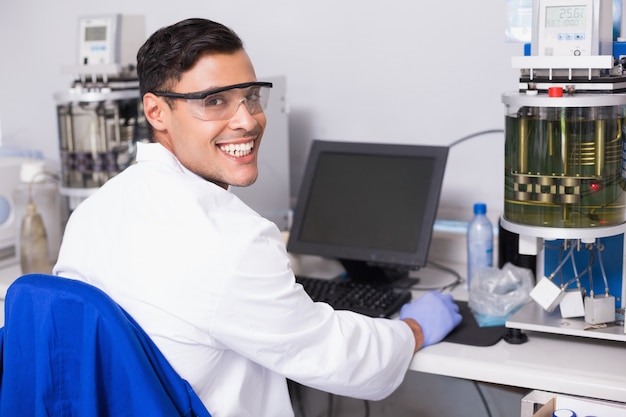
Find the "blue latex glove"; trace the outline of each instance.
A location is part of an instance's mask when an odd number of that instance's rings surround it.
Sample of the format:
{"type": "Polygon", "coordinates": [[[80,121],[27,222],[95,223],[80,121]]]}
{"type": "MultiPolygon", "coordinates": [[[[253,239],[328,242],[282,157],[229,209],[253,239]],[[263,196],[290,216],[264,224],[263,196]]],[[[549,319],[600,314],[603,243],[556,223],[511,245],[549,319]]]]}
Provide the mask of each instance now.
{"type": "Polygon", "coordinates": [[[450,294],[443,294],[437,291],[431,291],[423,295],[416,300],[406,304],[401,308],[400,315],[400,319],[413,319],[418,322],[423,331],[424,339],[424,347],[440,342],[450,331],[460,323],[462,318],[459,312],[459,308],[450,294]]]}

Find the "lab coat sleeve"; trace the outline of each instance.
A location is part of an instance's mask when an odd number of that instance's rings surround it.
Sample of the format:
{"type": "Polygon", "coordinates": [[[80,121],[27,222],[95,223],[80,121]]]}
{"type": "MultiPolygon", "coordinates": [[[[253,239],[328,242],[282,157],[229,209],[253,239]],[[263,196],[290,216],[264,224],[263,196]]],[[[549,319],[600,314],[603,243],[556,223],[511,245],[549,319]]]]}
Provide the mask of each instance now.
{"type": "Polygon", "coordinates": [[[414,350],[414,337],[409,327],[400,320],[375,319],[347,311],[335,311],[325,303],[314,303],[295,280],[284,245],[277,229],[268,226],[259,232],[242,251],[226,287],[211,328],[212,337],[251,360],[304,385],[341,395],[376,400],[388,396],[402,382],[414,350]]]}

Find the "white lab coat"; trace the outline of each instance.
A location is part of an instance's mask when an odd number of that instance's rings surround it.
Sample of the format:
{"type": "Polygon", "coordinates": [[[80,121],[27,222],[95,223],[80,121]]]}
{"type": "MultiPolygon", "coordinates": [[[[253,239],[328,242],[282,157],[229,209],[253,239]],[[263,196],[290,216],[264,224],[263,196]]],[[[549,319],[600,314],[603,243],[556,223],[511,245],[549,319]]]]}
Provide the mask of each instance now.
{"type": "Polygon", "coordinates": [[[286,377],[308,386],[342,395],[368,399],[380,399],[390,394],[402,382],[413,353],[414,339],[409,327],[399,320],[371,319],[354,313],[333,311],[327,304],[312,302],[294,278],[280,233],[274,224],[258,215],[230,192],[202,179],[182,166],[175,157],[159,144],[139,144],[137,163],[109,181],[75,210],[68,223],[54,274],[83,280],[103,289],[134,317],[155,342],[172,365],[192,386],[214,417],[233,416],[278,417],[293,416],[286,381],[286,377]]]}

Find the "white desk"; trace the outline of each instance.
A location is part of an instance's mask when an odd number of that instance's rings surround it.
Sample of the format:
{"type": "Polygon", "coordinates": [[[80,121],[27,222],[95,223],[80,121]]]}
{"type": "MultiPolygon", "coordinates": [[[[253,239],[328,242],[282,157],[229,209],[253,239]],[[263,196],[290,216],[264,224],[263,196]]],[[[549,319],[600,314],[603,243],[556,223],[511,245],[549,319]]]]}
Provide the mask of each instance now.
{"type": "MultiPolygon", "coordinates": [[[[529,341],[519,345],[511,344],[503,340],[492,346],[486,347],[477,347],[445,342],[422,349],[412,360],[410,370],[498,384],[622,402],[626,402],[626,343],[570,336],[566,336],[535,332],[526,332],[529,341]]],[[[466,289],[459,288],[453,293],[456,299],[467,299],[466,289]]]]}
{"type": "Polygon", "coordinates": [[[529,332],[527,342],[520,345],[512,345],[502,340],[492,347],[475,347],[445,342],[425,348],[416,354],[410,366],[411,370],[454,377],[511,386],[535,389],[600,399],[626,402],[626,344],[621,342],[586,339],[570,336],[562,336],[529,332]]]}
{"type": "MultiPolygon", "coordinates": [[[[511,344],[503,340],[490,347],[478,347],[445,342],[424,348],[416,354],[410,366],[411,370],[466,379],[505,385],[615,401],[626,402],[626,343],[570,336],[566,336],[535,332],[526,332],[529,341],[519,345],[511,344]]],[[[466,289],[459,288],[453,293],[456,299],[467,299],[466,289]]],[[[464,269],[463,265],[457,265],[456,270],[464,269]]]]}
{"type": "MultiPolygon", "coordinates": [[[[526,332],[529,341],[520,345],[510,344],[503,340],[491,347],[477,347],[445,342],[425,348],[416,354],[410,366],[411,370],[466,379],[505,385],[615,401],[626,402],[626,342],[610,341],[572,336],[556,335],[538,332],[526,332]]],[[[459,287],[453,293],[456,299],[467,300],[466,289],[459,287]]],[[[425,269],[417,274],[425,278],[427,285],[430,277],[425,269]]],[[[453,269],[461,272],[466,267],[457,264],[453,269]]]]}
{"type": "MultiPolygon", "coordinates": [[[[608,400],[626,402],[626,343],[544,334],[531,332],[527,343],[519,345],[512,345],[502,340],[492,347],[477,347],[445,342],[425,348],[416,354],[410,366],[410,370],[498,384],[608,400]]],[[[294,269],[306,273],[315,270],[318,275],[332,276],[341,271],[340,265],[333,263],[325,263],[320,267],[319,259],[304,257],[294,262],[294,269]]],[[[4,323],[3,302],[6,289],[14,279],[20,275],[19,265],[14,265],[0,270],[0,295],[2,299],[1,318],[4,323]]],[[[424,286],[428,286],[434,282],[433,271],[423,270],[418,273],[424,286]]],[[[466,299],[467,295],[463,288],[458,288],[453,295],[460,299],[466,299]]]]}

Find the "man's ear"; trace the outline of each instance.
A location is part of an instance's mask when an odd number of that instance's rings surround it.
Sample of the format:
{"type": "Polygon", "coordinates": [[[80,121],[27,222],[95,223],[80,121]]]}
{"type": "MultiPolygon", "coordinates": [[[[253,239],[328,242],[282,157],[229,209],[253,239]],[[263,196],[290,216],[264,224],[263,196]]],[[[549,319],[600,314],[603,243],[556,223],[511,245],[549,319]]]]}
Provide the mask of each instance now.
{"type": "Polygon", "coordinates": [[[166,121],[165,119],[167,112],[164,112],[163,106],[167,106],[167,103],[163,100],[160,99],[152,93],[146,93],[143,97],[143,103],[144,113],[147,120],[150,124],[155,130],[166,130],[166,121]]]}

